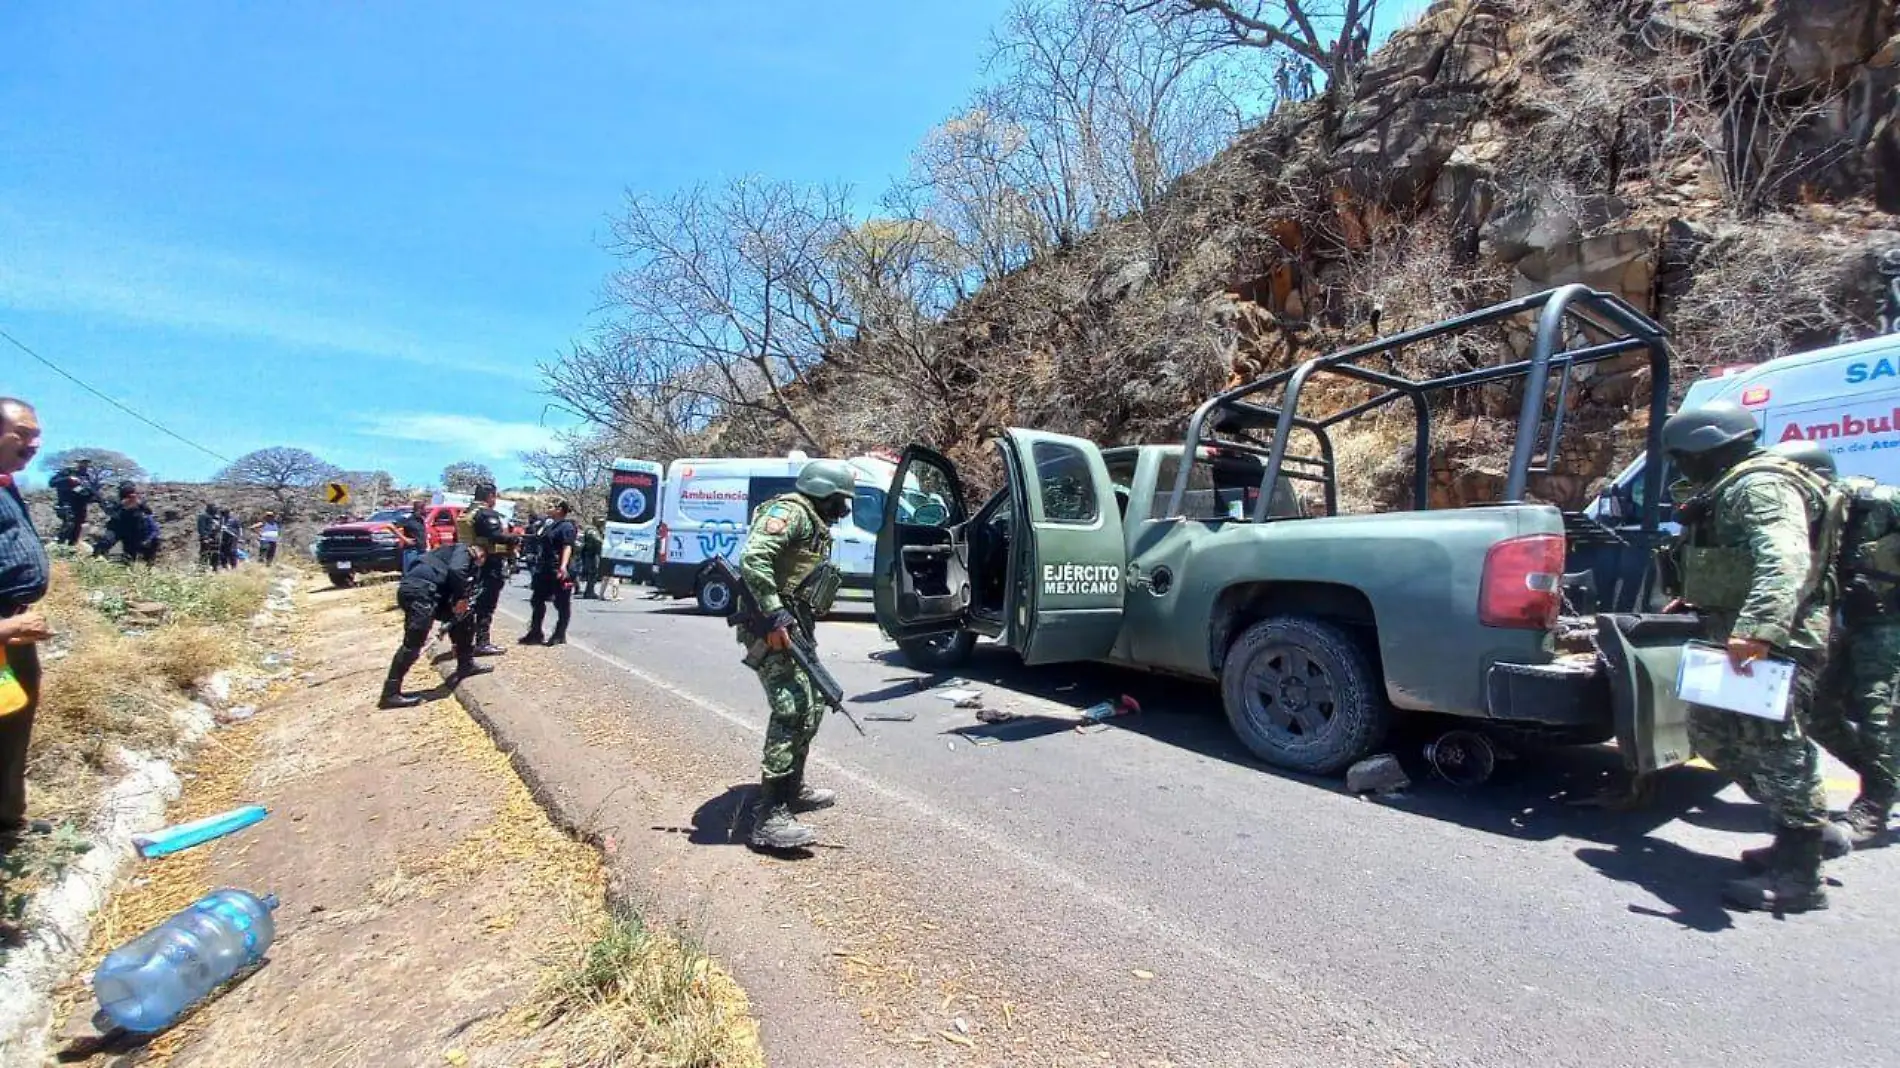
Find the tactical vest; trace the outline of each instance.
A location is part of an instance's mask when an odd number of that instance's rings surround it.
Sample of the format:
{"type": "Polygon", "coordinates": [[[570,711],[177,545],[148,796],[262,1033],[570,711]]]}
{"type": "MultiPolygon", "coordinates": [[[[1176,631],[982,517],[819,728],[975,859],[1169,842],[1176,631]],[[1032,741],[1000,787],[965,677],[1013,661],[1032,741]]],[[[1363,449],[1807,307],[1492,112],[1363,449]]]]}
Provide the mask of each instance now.
{"type": "Polygon", "coordinates": [[[753,518],[753,526],[757,530],[764,512],[774,504],[788,504],[802,512],[813,531],[812,537],[796,548],[791,565],[786,574],[779,576],[781,598],[792,596],[816,568],[829,561],[832,545],[830,526],[818,513],[811,501],[802,494],[794,492],[770,499],[763,504],[753,518]]]}
{"type": "Polygon", "coordinates": [[[1751,553],[1741,546],[1703,546],[1723,495],[1746,475],[1769,474],[1796,486],[1806,506],[1811,556],[1805,603],[1833,600],[1835,589],[1834,565],[1847,515],[1848,495],[1806,467],[1772,454],[1757,454],[1730,469],[1678,511],[1685,519],[1680,561],[1683,600],[1696,607],[1710,612],[1731,613],[1741,610],[1752,588],[1754,569],[1751,553]]]}
{"type": "Polygon", "coordinates": [[[493,555],[507,556],[512,554],[513,547],[505,543],[499,543],[490,538],[476,534],[475,519],[477,511],[486,510],[479,507],[463,508],[456,518],[456,533],[458,543],[478,547],[493,555]]]}
{"type": "Polygon", "coordinates": [[[1880,485],[1870,478],[1856,477],[1845,480],[1849,499],[1848,516],[1837,569],[1843,615],[1850,620],[1900,615],[1900,488],[1880,485]]]}

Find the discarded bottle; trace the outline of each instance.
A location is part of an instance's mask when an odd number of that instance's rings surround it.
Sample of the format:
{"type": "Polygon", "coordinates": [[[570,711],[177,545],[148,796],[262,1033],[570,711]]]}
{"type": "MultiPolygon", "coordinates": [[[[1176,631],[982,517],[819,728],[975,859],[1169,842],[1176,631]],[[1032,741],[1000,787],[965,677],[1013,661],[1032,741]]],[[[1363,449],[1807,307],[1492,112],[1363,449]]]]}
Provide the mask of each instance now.
{"type": "Polygon", "coordinates": [[[101,1007],[97,1025],[102,1031],[114,1026],[136,1033],[154,1033],[174,1023],[188,1008],[263,956],[275,935],[272,911],[279,904],[273,894],[260,899],[243,890],[217,889],[139,937],[109,953],[93,976],[93,989],[101,1007]]]}

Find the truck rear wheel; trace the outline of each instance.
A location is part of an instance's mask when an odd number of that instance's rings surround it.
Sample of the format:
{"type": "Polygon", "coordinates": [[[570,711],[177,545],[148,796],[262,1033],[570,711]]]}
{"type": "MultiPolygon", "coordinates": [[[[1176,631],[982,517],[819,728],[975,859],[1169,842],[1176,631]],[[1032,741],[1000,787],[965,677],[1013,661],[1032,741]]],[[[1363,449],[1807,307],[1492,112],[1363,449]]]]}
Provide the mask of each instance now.
{"type": "Polygon", "coordinates": [[[976,634],[968,631],[958,631],[941,635],[898,641],[898,647],[908,665],[919,670],[932,671],[947,671],[962,666],[969,657],[976,640],[976,634]]]}
{"type": "Polygon", "coordinates": [[[1285,616],[1267,619],[1250,626],[1230,648],[1222,670],[1221,691],[1227,718],[1242,742],[1259,758],[1274,766],[1312,774],[1335,774],[1370,753],[1383,739],[1391,718],[1378,678],[1363,648],[1347,631],[1335,625],[1307,617],[1285,616]]]}
{"type": "Polygon", "coordinates": [[[328,571],[328,577],[333,586],[337,588],[347,588],[353,586],[355,582],[355,575],[353,571],[328,571]]]}

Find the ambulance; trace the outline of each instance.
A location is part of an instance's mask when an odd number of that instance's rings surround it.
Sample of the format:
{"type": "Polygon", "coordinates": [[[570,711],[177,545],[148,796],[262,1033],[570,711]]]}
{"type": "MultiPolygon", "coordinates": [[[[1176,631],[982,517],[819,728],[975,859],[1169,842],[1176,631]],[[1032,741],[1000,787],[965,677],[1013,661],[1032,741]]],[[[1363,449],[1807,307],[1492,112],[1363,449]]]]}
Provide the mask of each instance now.
{"type": "MultiPolygon", "coordinates": [[[[1887,484],[1900,484],[1900,335],[1884,335],[1750,365],[1727,367],[1690,385],[1676,411],[1716,401],[1730,401],[1755,414],[1764,446],[1803,438],[1826,446],[1842,475],[1863,475],[1887,484]]],[[[1648,556],[1635,537],[1647,456],[1640,456],[1614,478],[1584,514],[1625,536],[1640,551],[1626,554],[1621,579],[1632,592],[1648,556]]],[[[1660,517],[1665,535],[1678,534],[1671,500],[1664,499],[1660,517]]],[[[1613,596],[1616,609],[1626,610],[1644,596],[1613,596]]],[[[1667,489],[1676,476],[1667,469],[1661,484],[1667,489]]]]}
{"type": "MultiPolygon", "coordinates": [[[[793,490],[798,472],[811,458],[796,450],[784,457],[678,459],[667,466],[661,494],[652,582],[661,592],[676,598],[693,598],[703,613],[726,615],[733,607],[733,591],[708,568],[712,559],[724,558],[736,567],[752,515],[765,501],[793,490]]],[[[865,454],[847,459],[858,480],[851,516],[834,525],[831,560],[845,576],[840,600],[868,600],[871,591],[877,529],[883,517],[885,497],[897,473],[894,460],[865,454]]]]}

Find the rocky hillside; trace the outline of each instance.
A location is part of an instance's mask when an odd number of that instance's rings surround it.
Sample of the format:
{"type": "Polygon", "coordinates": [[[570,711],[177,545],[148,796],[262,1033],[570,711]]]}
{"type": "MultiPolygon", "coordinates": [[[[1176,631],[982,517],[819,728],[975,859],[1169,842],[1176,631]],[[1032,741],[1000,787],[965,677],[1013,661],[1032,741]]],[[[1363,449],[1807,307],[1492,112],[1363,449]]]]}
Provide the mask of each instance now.
{"type": "MultiPolygon", "coordinates": [[[[1617,293],[1662,320],[1676,335],[1676,390],[1708,369],[1874,333],[1900,322],[1893,283],[1900,266],[1900,165],[1900,45],[1888,0],[1438,0],[1416,25],[1397,33],[1339,93],[1284,109],[1175,187],[1159,209],[1123,219],[991,286],[954,311],[937,332],[969,410],[921,413],[844,372],[816,387],[806,406],[842,449],[924,437],[973,460],[993,431],[1011,423],[1077,433],[1112,442],[1174,437],[1194,405],[1213,391],[1358,339],[1403,329],[1519,294],[1577,280],[1617,293]]],[[[1574,506],[1640,446],[1647,372],[1637,365],[1603,365],[1573,385],[1563,475],[1536,484],[1539,497],[1574,506]]],[[[1446,504],[1485,498],[1499,489],[1516,400],[1500,387],[1490,396],[1453,397],[1437,426],[1435,496],[1446,504]]],[[[1410,458],[1400,428],[1368,419],[1340,449],[1347,501],[1360,507],[1400,505],[1410,458]]],[[[1401,365],[1416,373],[1497,361],[1470,343],[1408,352],[1401,365]]]]}

